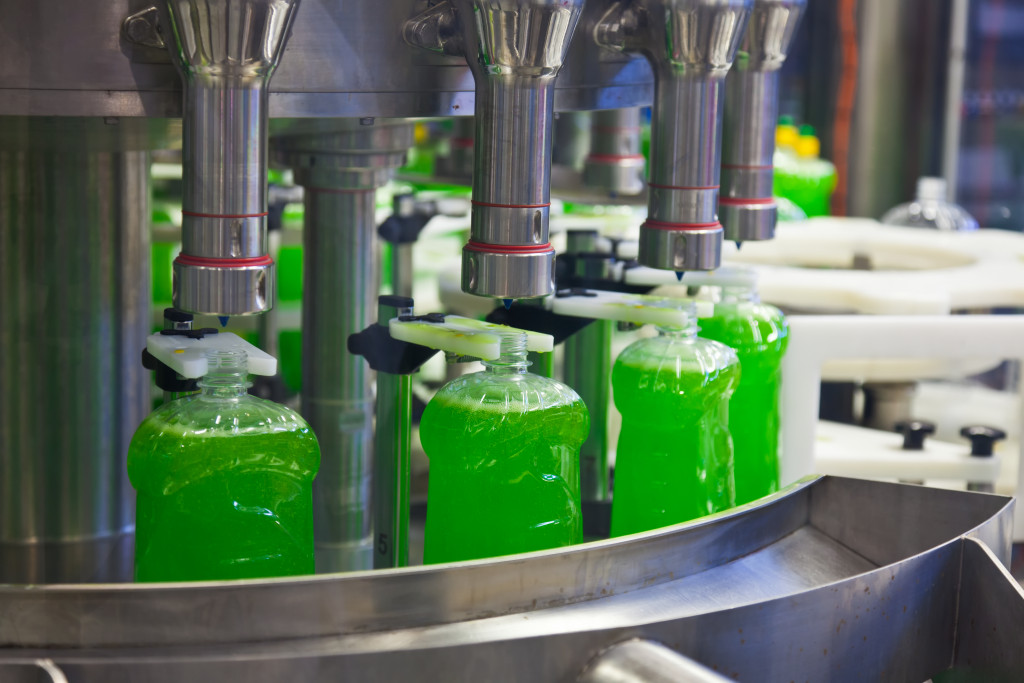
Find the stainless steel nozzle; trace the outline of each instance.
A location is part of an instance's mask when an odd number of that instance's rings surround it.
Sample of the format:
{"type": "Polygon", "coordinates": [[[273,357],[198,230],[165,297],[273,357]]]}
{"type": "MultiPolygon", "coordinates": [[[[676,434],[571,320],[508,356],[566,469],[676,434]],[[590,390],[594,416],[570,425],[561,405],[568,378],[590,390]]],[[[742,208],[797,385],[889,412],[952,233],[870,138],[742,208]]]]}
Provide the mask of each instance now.
{"type": "Polygon", "coordinates": [[[747,30],[732,69],[727,77],[724,113],[722,166],[719,211],[726,239],[737,241],[772,239],[778,212],[772,193],[775,140],[775,124],[778,113],[778,74],[807,0],[755,0],[747,30]]]}
{"type": "Polygon", "coordinates": [[[723,83],[743,34],[753,0],[640,0],[613,4],[595,28],[595,40],[604,47],[643,54],[651,64],[655,77],[649,176],[649,219],[641,226],[639,261],[646,266],[680,271],[716,269],[720,262],[722,231],[717,214],[720,163],[723,83]]]}
{"type": "Polygon", "coordinates": [[[166,11],[174,40],[168,44],[184,82],[182,252],[174,263],[174,306],[189,312],[222,315],[242,315],[266,311],[272,306],[275,278],[273,263],[267,252],[266,218],[267,146],[267,87],[285,43],[298,0],[166,0],[166,11]]]}

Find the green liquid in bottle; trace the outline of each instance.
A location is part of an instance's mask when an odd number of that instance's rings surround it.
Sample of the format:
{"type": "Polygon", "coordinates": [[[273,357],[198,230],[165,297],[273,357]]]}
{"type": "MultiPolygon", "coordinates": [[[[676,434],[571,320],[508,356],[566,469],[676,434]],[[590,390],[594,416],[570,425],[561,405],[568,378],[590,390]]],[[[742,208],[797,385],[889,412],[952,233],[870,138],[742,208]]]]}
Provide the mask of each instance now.
{"type": "Polygon", "coordinates": [[[244,371],[227,372],[222,368],[203,379],[201,393],[167,403],[146,418],[134,435],[128,453],[128,474],[137,492],[135,570],[137,581],[220,580],[307,574],[314,572],[311,484],[319,466],[320,453],[316,439],[302,418],[283,406],[245,394],[244,371]]]}
{"type": "Polygon", "coordinates": [[[586,408],[574,391],[557,381],[526,373],[525,338],[515,337],[503,343],[501,360],[485,363],[488,369],[451,381],[428,403],[421,421],[420,438],[430,461],[428,508],[425,533],[424,562],[428,564],[490,557],[570,545],[582,541],[582,526],[579,477],[579,451],[590,427],[586,408]]]}
{"type": "Polygon", "coordinates": [[[615,404],[622,416],[622,426],[617,447],[611,525],[612,537],[640,532],[701,517],[733,506],[732,445],[727,425],[729,397],[739,379],[739,366],[734,352],[722,344],[697,338],[694,324],[683,330],[661,330],[659,337],[640,340],[626,348],[613,365],[612,378],[615,404]]]}
{"type": "Polygon", "coordinates": [[[700,336],[721,342],[736,350],[743,373],[729,404],[729,425],[734,447],[734,470],[737,505],[752,501],[779,490],[779,396],[782,358],[788,342],[788,328],[783,314],[776,307],[755,302],[753,289],[724,288],[722,302],[715,304],[714,317],[700,320],[700,336]]]}

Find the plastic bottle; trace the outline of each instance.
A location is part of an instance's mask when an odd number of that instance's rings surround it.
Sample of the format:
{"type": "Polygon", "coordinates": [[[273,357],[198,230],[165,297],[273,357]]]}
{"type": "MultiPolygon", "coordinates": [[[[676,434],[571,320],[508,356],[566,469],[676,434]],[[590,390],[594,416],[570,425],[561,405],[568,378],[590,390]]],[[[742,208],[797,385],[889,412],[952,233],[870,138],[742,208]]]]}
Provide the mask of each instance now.
{"type": "Polygon", "coordinates": [[[729,430],[733,438],[736,504],[741,505],[779,490],[779,396],[782,358],[788,343],[788,327],[783,313],[773,306],[759,302],[752,282],[721,287],[712,318],[700,319],[700,336],[726,344],[737,352],[742,371],[741,377],[729,404],[729,430]]]}
{"type": "Polygon", "coordinates": [[[527,372],[525,334],[508,334],[502,341],[500,359],[484,362],[485,371],[465,375],[446,384],[428,404],[421,419],[420,440],[430,460],[428,503],[424,547],[425,564],[482,558],[570,545],[582,541],[582,527],[579,473],[579,450],[589,431],[589,413],[577,394],[563,383],[527,372]]]}
{"type": "Polygon", "coordinates": [[[959,205],[947,201],[947,184],[945,179],[936,177],[920,177],[917,182],[917,196],[913,202],[898,205],[884,214],[881,219],[882,223],[890,225],[927,228],[949,231],[969,231],[978,230],[978,221],[959,205]]]}
{"type": "Polygon", "coordinates": [[[830,210],[830,199],[836,185],[837,178],[835,166],[830,162],[820,158],[820,142],[811,126],[805,125],[800,128],[800,134],[795,144],[796,158],[791,167],[784,164],[777,166],[774,177],[774,194],[792,201],[810,217],[828,215],[830,210]]]}
{"type": "Polygon", "coordinates": [[[623,419],[617,448],[612,509],[611,534],[617,536],[658,528],[730,508],[734,505],[733,448],[728,429],[728,401],[739,379],[740,369],[735,351],[718,342],[698,338],[695,311],[691,303],[688,312],[688,324],[682,329],[659,328],[659,336],[635,341],[619,355],[612,369],[613,399],[623,419]]]}
{"type": "Polygon", "coordinates": [[[209,351],[210,372],[200,380],[201,393],[167,403],[146,418],[133,436],[128,452],[128,475],[137,492],[135,570],[137,581],[217,580],[309,574],[314,572],[312,482],[320,463],[319,445],[308,424],[297,413],[281,405],[248,395],[247,364],[245,351],[209,351]]]}

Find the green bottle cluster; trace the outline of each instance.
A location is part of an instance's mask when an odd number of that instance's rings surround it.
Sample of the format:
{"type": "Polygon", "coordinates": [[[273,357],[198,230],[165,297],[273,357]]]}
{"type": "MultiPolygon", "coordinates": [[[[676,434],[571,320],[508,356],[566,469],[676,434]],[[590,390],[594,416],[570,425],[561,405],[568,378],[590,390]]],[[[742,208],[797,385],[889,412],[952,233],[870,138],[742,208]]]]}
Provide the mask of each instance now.
{"type": "Polygon", "coordinates": [[[484,362],[485,370],[455,379],[443,387],[427,405],[420,423],[421,443],[430,460],[430,469],[424,555],[426,564],[483,558],[571,545],[582,541],[582,527],[579,474],[579,450],[589,431],[589,413],[577,394],[561,382],[529,373],[525,334],[508,334],[502,339],[500,359],[484,362]]]}
{"type": "Polygon", "coordinates": [[[728,426],[729,400],[740,378],[740,367],[735,351],[721,343],[697,337],[696,308],[691,302],[687,309],[688,324],[680,328],[659,328],[659,336],[634,342],[617,357],[612,370],[613,399],[623,419],[617,447],[611,527],[611,535],[618,536],[657,528],[728,509],[734,505],[733,448],[728,426]]]}
{"type": "Polygon", "coordinates": [[[739,382],[730,400],[728,426],[733,439],[736,504],[744,504],[774,492],[779,489],[779,398],[782,360],[788,341],[788,328],[784,315],[775,307],[759,302],[753,284],[736,284],[721,288],[720,300],[716,302],[713,316],[700,321],[700,336],[727,345],[736,351],[742,371],[739,382]]]}
{"type": "Polygon", "coordinates": [[[830,162],[820,157],[820,141],[816,136],[813,127],[805,124],[798,129],[784,116],[780,121],[776,134],[777,147],[774,159],[774,172],[773,191],[776,196],[788,200],[797,206],[808,217],[829,215],[831,197],[837,182],[837,168],[830,162]]]}
{"type": "Polygon", "coordinates": [[[149,415],[134,434],[128,453],[128,475],[137,493],[135,572],[137,581],[179,581],[241,579],[314,573],[312,483],[320,464],[319,446],[307,423],[295,412],[283,406],[248,395],[247,364],[245,351],[209,351],[209,373],[200,380],[200,393],[169,402],[149,415]]]}

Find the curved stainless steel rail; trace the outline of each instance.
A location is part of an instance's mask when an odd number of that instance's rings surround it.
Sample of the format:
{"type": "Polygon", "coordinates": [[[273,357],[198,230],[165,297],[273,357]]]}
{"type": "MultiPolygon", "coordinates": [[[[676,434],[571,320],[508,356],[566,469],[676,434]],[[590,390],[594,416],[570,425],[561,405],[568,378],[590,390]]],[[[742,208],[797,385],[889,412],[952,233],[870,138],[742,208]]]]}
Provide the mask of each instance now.
{"type": "Polygon", "coordinates": [[[363,680],[574,680],[594,657],[614,644],[637,637],[656,641],[729,678],[748,681],[801,680],[924,680],[951,667],[993,680],[1019,680],[1024,670],[1024,652],[1012,644],[1024,614],[1024,597],[1004,569],[1010,550],[1013,501],[1006,497],[828,477],[806,479],[766,500],[709,518],[638,535],[545,552],[457,564],[288,579],[195,584],[2,587],[0,595],[0,672],[37,667],[36,660],[48,660],[73,681],[342,680],[348,675],[363,680]]]}

